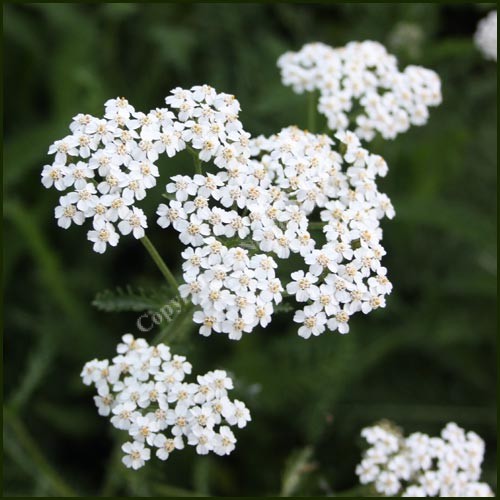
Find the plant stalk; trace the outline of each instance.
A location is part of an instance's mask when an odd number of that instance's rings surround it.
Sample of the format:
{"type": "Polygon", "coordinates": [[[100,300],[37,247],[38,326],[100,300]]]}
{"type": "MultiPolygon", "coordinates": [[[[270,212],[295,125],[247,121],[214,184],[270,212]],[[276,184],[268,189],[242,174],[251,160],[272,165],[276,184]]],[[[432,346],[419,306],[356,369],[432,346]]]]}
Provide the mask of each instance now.
{"type": "Polygon", "coordinates": [[[177,291],[179,286],[174,276],[160,255],[151,241],[147,236],[145,236],[139,240],[143,243],[143,244],[149,253],[155,263],[165,278],[168,283],[177,291]]]}
{"type": "Polygon", "coordinates": [[[195,173],[198,174],[202,175],[203,173],[201,163],[201,161],[198,155],[197,151],[188,145],[187,148],[189,152],[193,158],[195,167],[195,173]]]}

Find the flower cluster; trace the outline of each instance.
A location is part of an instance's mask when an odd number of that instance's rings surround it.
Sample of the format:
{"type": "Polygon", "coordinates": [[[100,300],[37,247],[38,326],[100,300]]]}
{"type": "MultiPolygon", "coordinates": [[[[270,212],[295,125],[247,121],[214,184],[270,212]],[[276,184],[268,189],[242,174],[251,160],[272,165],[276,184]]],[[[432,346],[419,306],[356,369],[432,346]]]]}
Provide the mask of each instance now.
{"type": "Polygon", "coordinates": [[[179,234],[180,241],[189,247],[182,254],[184,283],[179,290],[182,297],[190,297],[193,303],[202,309],[194,313],[194,321],[200,324],[200,333],[208,337],[213,331],[227,334],[232,339],[240,339],[243,332],[249,332],[258,324],[265,326],[269,323],[274,304],[281,301],[282,286],[275,276],[276,263],[271,257],[253,252],[255,247],[245,248],[244,244],[252,229],[251,217],[248,213],[268,196],[267,189],[269,183],[263,170],[256,176],[256,169],[250,166],[249,136],[238,119],[239,105],[232,95],[222,99],[210,91],[198,97],[191,91],[177,89],[166,100],[169,105],[177,110],[179,122],[190,132],[184,136],[203,162],[212,161],[219,170],[216,174],[176,175],[166,187],[167,194],[173,197],[171,201],[158,207],[158,223],[163,229],[171,225],[179,234]]]}
{"type": "Polygon", "coordinates": [[[202,309],[194,314],[194,321],[201,324],[200,334],[227,333],[231,339],[238,339],[258,325],[265,326],[270,322],[275,305],[281,302],[283,287],[276,273],[277,264],[273,257],[285,259],[297,253],[309,270],[294,272],[286,291],[299,302],[307,304],[303,311],[298,311],[294,319],[302,325],[298,334],[306,338],[324,332],[326,327],[346,334],[349,316],[360,310],[366,313],[385,304],[384,297],[392,288],[379,261],[386,252],[380,244],[382,234],[378,220],[386,215],[392,218],[394,211],[388,197],[378,192],[374,177],[386,174],[387,165],[380,156],[372,155],[362,148],[356,136],[350,132],[337,134],[343,154],[333,150],[334,143],[332,139],[290,127],[268,138],[259,137],[250,141],[251,159],[224,168],[215,175],[175,176],[166,191],[176,197],[167,204],[159,206],[158,222],[163,228],[172,225],[179,233],[180,240],[189,247],[182,253],[185,284],[180,287],[180,293],[202,309]],[[309,218],[317,208],[321,221],[317,223],[327,243],[318,247],[311,233],[309,218]]]}
{"type": "Polygon", "coordinates": [[[270,137],[250,138],[238,118],[240,106],[234,96],[218,92],[204,84],[190,89],[175,88],[166,99],[167,108],[157,109],[147,114],[136,112],[125,99],[108,100],[104,120],[78,114],[70,128],[74,134],[54,144],[49,151],[55,154],[55,163],[44,168],[42,182],[59,190],[75,189],[62,197],[55,214],[64,228],[92,217],[94,228],[87,234],[97,252],[104,252],[107,244],[116,245],[119,232],[141,238],[147,225],[146,216],[134,203],[146,197],[146,190],[154,186],[159,173],[154,163],[162,153],[170,157],[187,148],[195,158],[197,174],[173,176],[165,188],[168,201],[157,206],[158,224],[164,228],[171,226],[179,233],[179,239],[188,248],[182,253],[184,283],[179,290],[182,297],[189,298],[198,309],[192,318],[200,325],[200,334],[223,333],[236,340],[259,325],[267,327],[284,291],[276,259],[287,259],[295,253],[303,269],[292,274],[285,291],[304,306],[293,318],[300,324],[299,335],[305,338],[323,333],[327,328],[347,333],[349,316],[358,311],[365,313],[385,305],[385,296],[392,288],[380,261],[385,252],[381,244],[382,233],[379,222],[383,216],[393,217],[394,211],[389,199],[378,191],[375,178],[386,174],[387,166],[384,160],[362,148],[356,134],[339,131],[337,149],[334,141],[325,135],[315,135],[291,126],[270,137]],[[217,170],[213,173],[202,171],[201,164],[214,163],[217,170]],[[326,243],[317,244],[313,231],[326,243]],[[78,156],[86,160],[73,163],[78,156]]]}
{"type": "Polygon", "coordinates": [[[327,329],[347,334],[349,317],[360,310],[367,315],[372,309],[385,306],[385,295],[391,292],[392,286],[386,276],[386,269],[380,265],[385,251],[381,244],[382,232],[378,221],[385,216],[394,217],[394,210],[387,196],[378,192],[375,178],[387,174],[387,164],[380,156],[371,154],[361,146],[357,137],[349,132],[337,132],[338,151],[333,149],[334,141],[325,135],[316,135],[291,127],[268,139],[260,137],[254,141],[254,148],[261,155],[260,162],[270,174],[275,192],[279,194],[266,211],[265,226],[254,232],[253,238],[264,251],[273,251],[279,258],[287,258],[290,252],[300,254],[307,271],[299,270],[291,274],[292,281],[287,284],[286,291],[305,307],[295,313],[294,320],[301,325],[299,335],[305,338],[322,334],[327,329]],[[318,245],[310,233],[317,231],[324,243],[318,245]],[[314,213],[318,214],[322,222],[310,222],[314,213]]]}
{"type": "Polygon", "coordinates": [[[87,235],[97,253],[103,253],[108,245],[116,246],[120,236],[132,233],[136,239],[144,237],[147,219],[143,211],[134,204],[146,197],[146,191],[156,185],[159,172],[155,163],[161,153],[171,157],[185,149],[188,143],[199,152],[199,158],[204,161],[213,159],[216,165],[223,166],[236,162],[244,161],[244,155],[248,155],[248,137],[237,118],[239,103],[233,96],[221,93],[217,94],[211,86],[194,86],[191,90],[175,89],[166,100],[176,114],[168,108],[158,108],[147,113],[136,111],[125,98],[111,99],[105,103],[105,116],[101,119],[85,114],[75,116],[70,126],[71,134],[53,143],[49,149],[49,154],[55,154],[54,162],[44,167],[42,173],[42,183],[46,187],[68,192],[61,197],[54,213],[59,226],[66,229],[72,224],[82,225],[87,218],[92,219],[92,228],[87,235]]]}
{"type": "Polygon", "coordinates": [[[284,85],[291,86],[296,93],[319,91],[318,111],[326,116],[329,128],[333,130],[344,130],[355,127],[355,133],[362,139],[369,141],[373,139],[378,131],[384,139],[393,139],[400,133],[406,132],[411,125],[425,125],[429,115],[428,107],[441,104],[441,90],[440,79],[434,71],[417,66],[408,66],[402,73],[398,70],[396,58],[388,53],[382,44],[372,41],[363,42],[351,42],[340,48],[333,48],[321,43],[305,44],[299,52],[287,52],[277,59],[284,85]]]}
{"type": "Polygon", "coordinates": [[[492,497],[493,493],[487,484],[479,482],[484,451],[484,441],[474,432],[466,432],[454,423],[447,424],[441,433],[441,437],[432,437],[418,432],[404,437],[398,429],[387,423],[363,429],[361,434],[370,445],[356,471],[362,484],[374,484],[376,491],[385,496],[422,497],[492,497]]]}
{"type": "Polygon", "coordinates": [[[497,61],[497,11],[491,11],[488,15],[479,22],[474,38],[475,43],[486,59],[497,61]]]}
{"type": "Polygon", "coordinates": [[[159,153],[159,130],[165,131],[173,126],[170,113],[164,111],[152,112],[147,115],[136,111],[123,97],[106,101],[104,118],[100,119],[87,114],[80,114],[74,117],[70,127],[71,134],[53,143],[49,149],[49,154],[55,154],[53,163],[45,166],[42,172],[42,183],[46,187],[68,192],[61,196],[55,214],[59,226],[66,229],[73,223],[80,225],[88,218],[92,219],[92,230],[88,230],[88,239],[94,243],[93,250],[102,254],[108,245],[114,246],[118,243],[120,234],[125,235],[132,233],[135,238],[142,238],[147,224],[146,217],[141,209],[135,206],[136,201],[142,200],[146,195],[146,191],[154,186],[159,173],[155,163],[159,153]]]}
{"type": "Polygon", "coordinates": [[[127,333],[117,347],[117,355],[111,360],[94,360],[85,364],[81,375],[86,385],[94,385],[98,394],[94,399],[100,415],[109,416],[113,426],[127,432],[132,440],[123,444],[122,449],[125,454],[122,460],[125,465],[134,469],[141,468],[150,457],[152,448],[159,460],[166,460],[173,451],[184,448],[186,444],[194,446],[198,454],[213,452],[219,455],[230,454],[235,447],[236,439],[229,426],[245,427],[250,418],[250,412],[241,401],[228,399],[228,391],[233,388],[233,383],[224,370],[216,370],[197,377],[197,383],[185,381],[185,377],[191,373],[192,367],[185,357],[173,354],[165,344],[150,346],[145,339],[136,339],[127,333]]]}

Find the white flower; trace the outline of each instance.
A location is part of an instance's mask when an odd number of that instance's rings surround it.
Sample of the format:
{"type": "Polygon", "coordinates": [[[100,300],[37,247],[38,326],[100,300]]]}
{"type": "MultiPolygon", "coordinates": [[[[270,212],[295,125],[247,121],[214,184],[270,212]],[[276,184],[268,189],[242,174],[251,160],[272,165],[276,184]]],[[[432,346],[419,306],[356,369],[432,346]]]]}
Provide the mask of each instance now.
{"type": "Polygon", "coordinates": [[[179,240],[186,245],[200,246],[204,242],[204,237],[210,234],[209,226],[205,223],[197,215],[191,215],[188,220],[180,220],[176,229],[179,231],[179,240]]]}
{"type": "Polygon", "coordinates": [[[166,228],[172,223],[177,230],[179,221],[186,219],[187,215],[184,210],[182,203],[177,201],[171,201],[168,206],[164,204],[159,204],[156,214],[160,216],[157,220],[158,225],[161,227],[166,228]]]}
{"type": "Polygon", "coordinates": [[[95,252],[100,253],[104,253],[106,249],[108,244],[112,246],[116,246],[119,240],[119,236],[113,226],[109,223],[105,223],[97,230],[92,230],[88,232],[88,239],[95,244],[94,245],[93,248],[95,252]]]}
{"type": "Polygon", "coordinates": [[[219,432],[219,433],[215,435],[215,442],[213,446],[214,452],[219,455],[226,455],[231,453],[234,449],[236,440],[230,428],[226,426],[221,426],[219,432]]]}
{"type": "Polygon", "coordinates": [[[318,277],[310,273],[304,273],[304,271],[297,271],[291,274],[293,281],[287,285],[286,289],[289,294],[295,294],[297,302],[305,302],[309,300],[316,300],[319,296],[319,288],[313,283],[317,283],[318,277]]]}
{"type": "Polygon", "coordinates": [[[126,454],[122,459],[122,461],[126,467],[136,470],[143,466],[150,458],[150,449],[145,447],[144,443],[135,441],[133,442],[127,442],[122,445],[122,451],[126,454]]]}
{"type": "Polygon", "coordinates": [[[343,334],[348,333],[349,329],[348,321],[349,319],[349,312],[344,308],[335,314],[332,318],[328,320],[328,328],[333,331],[338,329],[339,333],[343,334]]]}
{"type": "MultiPolygon", "coordinates": [[[[207,427],[211,429],[215,426],[215,420],[211,406],[205,405],[203,406],[195,406],[191,407],[190,412],[196,424],[202,427],[207,427]]],[[[199,395],[199,392],[196,394],[199,395]]]]}
{"type": "Polygon", "coordinates": [[[67,185],[65,175],[66,167],[62,164],[55,163],[51,165],[45,165],[42,171],[42,184],[47,188],[54,186],[57,190],[61,191],[66,189],[67,185]]]}
{"type": "Polygon", "coordinates": [[[96,384],[98,392],[98,396],[94,396],[94,401],[98,410],[99,415],[103,416],[107,416],[110,414],[114,400],[114,396],[110,393],[109,388],[107,384],[96,384]]]}
{"type": "Polygon", "coordinates": [[[159,429],[158,423],[149,417],[144,417],[138,416],[133,420],[128,431],[131,437],[140,442],[146,441],[147,444],[152,445],[157,433],[159,429]]]}
{"type": "Polygon", "coordinates": [[[156,452],[156,456],[161,460],[167,460],[170,454],[176,449],[184,449],[184,443],[181,436],[176,436],[171,438],[167,438],[164,434],[157,434],[154,441],[154,446],[158,448],[156,452]]]}
{"type": "Polygon", "coordinates": [[[201,325],[199,333],[204,336],[210,336],[213,330],[217,331],[220,330],[220,323],[223,317],[220,313],[213,312],[213,313],[202,311],[196,311],[193,316],[193,321],[201,325]]]}
{"type": "Polygon", "coordinates": [[[118,429],[125,430],[129,430],[133,420],[134,422],[140,414],[134,410],[136,410],[136,404],[130,400],[119,404],[112,409],[112,413],[115,415],[111,419],[111,423],[118,429]]]}
{"type": "Polygon", "coordinates": [[[118,98],[114,99],[110,99],[104,103],[106,108],[105,117],[109,119],[115,119],[118,117],[128,120],[131,114],[134,113],[134,109],[125,98],[118,98]]]}
{"type": "Polygon", "coordinates": [[[474,38],[475,43],[486,59],[497,61],[497,11],[490,11],[486,17],[479,22],[474,38]]]}
{"type": "Polygon", "coordinates": [[[231,425],[236,425],[240,428],[245,427],[247,423],[251,420],[250,412],[243,402],[235,399],[233,403],[226,397],[223,402],[223,409],[222,414],[230,426],[231,425]]]}
{"type": "Polygon", "coordinates": [[[60,201],[60,205],[55,208],[55,216],[58,221],[58,226],[66,229],[73,223],[78,225],[82,225],[85,219],[84,213],[78,210],[76,206],[70,202],[66,196],[62,196],[59,201],[60,201]]]}
{"type": "Polygon", "coordinates": [[[51,154],[55,154],[55,163],[61,164],[65,164],[67,160],[68,156],[78,156],[77,142],[74,136],[68,136],[63,139],[55,141],[49,148],[48,153],[51,154]]]}
{"type": "Polygon", "coordinates": [[[199,426],[194,426],[191,431],[188,438],[188,444],[195,446],[198,454],[203,455],[208,454],[208,452],[213,450],[215,437],[215,432],[211,428],[207,428],[199,426]]]}
{"type": "Polygon", "coordinates": [[[175,194],[176,199],[180,202],[185,202],[189,196],[194,196],[197,192],[198,187],[192,180],[191,178],[187,176],[178,175],[171,178],[174,182],[167,184],[166,188],[166,192],[171,194],[175,194]]]}
{"type": "Polygon", "coordinates": [[[122,354],[127,353],[131,351],[141,351],[147,347],[147,342],[143,339],[135,339],[132,334],[126,334],[122,336],[122,343],[117,344],[117,353],[122,354]]]}
{"type": "Polygon", "coordinates": [[[314,303],[313,305],[307,306],[302,310],[297,310],[293,318],[295,322],[304,324],[298,330],[298,335],[306,339],[312,335],[317,336],[321,334],[325,330],[325,326],[327,322],[326,316],[322,309],[321,305],[318,303],[314,303]]]}
{"type": "Polygon", "coordinates": [[[118,228],[123,235],[126,235],[132,232],[134,237],[137,239],[144,237],[145,233],[144,228],[147,228],[147,221],[143,211],[137,207],[133,207],[131,211],[128,213],[127,218],[123,220],[118,224],[118,228]]]}

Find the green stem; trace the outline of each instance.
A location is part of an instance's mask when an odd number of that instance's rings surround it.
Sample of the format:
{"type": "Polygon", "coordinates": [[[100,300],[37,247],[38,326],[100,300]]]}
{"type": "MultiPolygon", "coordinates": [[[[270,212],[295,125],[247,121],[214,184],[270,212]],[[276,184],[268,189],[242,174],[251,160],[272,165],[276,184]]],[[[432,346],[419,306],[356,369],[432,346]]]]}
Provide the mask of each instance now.
{"type": "Polygon", "coordinates": [[[140,240],[148,251],[153,260],[169,284],[176,290],[178,289],[178,284],[174,276],[158,252],[153,244],[146,235],[140,240]]]}
{"type": "Polygon", "coordinates": [[[67,485],[59,475],[52,467],[46,459],[16,414],[4,406],[4,419],[15,435],[19,444],[24,448],[28,455],[43,473],[50,482],[55,492],[62,497],[74,497],[79,496],[71,487],[67,485]]]}
{"type": "Polygon", "coordinates": [[[203,173],[201,163],[201,161],[197,152],[197,151],[188,145],[187,144],[187,149],[193,158],[195,166],[195,173],[198,174],[202,175],[203,173]]]}
{"type": "Polygon", "coordinates": [[[313,221],[308,223],[308,228],[312,230],[317,229],[321,229],[321,231],[326,224],[326,222],[313,221]]]}
{"type": "Polygon", "coordinates": [[[201,163],[200,159],[196,156],[195,158],[194,156],[195,169],[195,173],[198,174],[202,175],[203,174],[202,170],[201,163]]]}
{"type": "Polygon", "coordinates": [[[308,131],[315,134],[316,128],[317,103],[317,93],[314,91],[308,93],[308,131]]]}
{"type": "Polygon", "coordinates": [[[192,320],[192,313],[195,307],[192,303],[183,303],[180,310],[177,314],[156,336],[151,344],[156,345],[162,342],[165,337],[169,335],[169,343],[173,341],[181,342],[190,329],[194,324],[192,320]],[[172,336],[168,334],[172,333],[172,336]]]}

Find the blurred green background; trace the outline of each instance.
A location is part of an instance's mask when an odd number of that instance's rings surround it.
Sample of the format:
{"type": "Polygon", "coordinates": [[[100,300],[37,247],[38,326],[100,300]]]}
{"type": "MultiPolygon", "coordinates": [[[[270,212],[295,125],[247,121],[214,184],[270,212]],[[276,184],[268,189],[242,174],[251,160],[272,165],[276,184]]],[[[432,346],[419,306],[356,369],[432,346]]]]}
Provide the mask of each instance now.
{"type": "MultiPolygon", "coordinates": [[[[478,21],[494,6],[486,4],[348,4],[326,5],[274,4],[4,4],[4,329],[4,496],[111,496],[234,495],[323,495],[356,488],[354,469],[361,456],[360,428],[383,418],[390,418],[410,432],[418,430],[436,434],[451,420],[482,435],[487,445],[484,477],[496,490],[496,108],[496,63],[485,61],[471,40],[478,21]],[[202,338],[191,328],[192,343],[176,346],[179,352],[188,355],[198,373],[218,367],[230,369],[238,383],[233,395],[247,402],[254,420],[237,434],[238,446],[230,457],[200,457],[188,450],[175,454],[164,464],[155,460],[139,472],[126,471],[117,461],[116,437],[106,419],[98,416],[92,401],[93,392],[81,384],[79,373],[86,360],[110,357],[120,336],[129,331],[137,335],[135,312],[103,312],[90,304],[99,291],[117,286],[155,287],[162,278],[137,241],[128,238],[102,256],[92,252],[84,228],[58,229],[52,214],[59,194],[40,185],[40,174],[49,144],[65,135],[71,117],[79,112],[101,115],[105,99],[124,95],[141,111],[160,106],[171,88],[206,83],[239,97],[244,127],[253,134],[272,133],[291,123],[306,127],[306,99],[281,85],[275,59],[286,50],[298,50],[305,42],[320,41],[335,46],[366,38],[380,41],[405,64],[419,64],[434,69],[442,78],[444,102],[431,112],[429,123],[389,142],[376,141],[369,147],[386,158],[391,170],[380,186],[393,200],[398,216],[384,223],[385,262],[394,288],[386,309],[353,318],[349,335],[328,334],[305,341],[297,336],[289,314],[281,313],[270,326],[234,343],[224,338],[202,338]]],[[[179,247],[174,233],[157,228],[151,216],[149,235],[173,269],[179,269],[179,247]]],[[[183,154],[162,163],[161,186],[174,172],[193,172],[189,156],[183,154]]],[[[160,192],[142,206],[152,215],[160,192]]]]}

